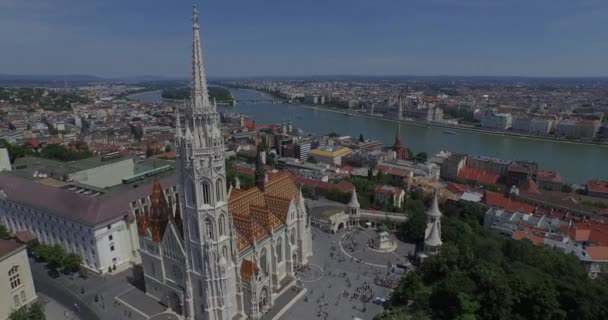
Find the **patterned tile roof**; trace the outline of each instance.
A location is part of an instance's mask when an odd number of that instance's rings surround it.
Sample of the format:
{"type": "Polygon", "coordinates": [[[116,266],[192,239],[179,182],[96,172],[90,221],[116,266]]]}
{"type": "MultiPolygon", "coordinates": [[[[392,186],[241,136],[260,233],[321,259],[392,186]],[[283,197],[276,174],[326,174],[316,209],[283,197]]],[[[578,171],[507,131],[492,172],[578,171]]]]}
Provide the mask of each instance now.
{"type": "Polygon", "coordinates": [[[242,280],[245,282],[248,282],[257,274],[258,270],[257,266],[251,261],[246,259],[244,259],[241,265],[240,271],[242,280]]]}
{"type": "Polygon", "coordinates": [[[288,173],[270,174],[270,180],[266,183],[264,192],[262,192],[255,186],[246,190],[233,190],[228,201],[228,209],[233,218],[237,234],[237,245],[239,252],[242,252],[250,247],[253,243],[263,239],[286,223],[286,219],[290,203],[292,199],[298,200],[299,194],[298,188],[288,173]]]}

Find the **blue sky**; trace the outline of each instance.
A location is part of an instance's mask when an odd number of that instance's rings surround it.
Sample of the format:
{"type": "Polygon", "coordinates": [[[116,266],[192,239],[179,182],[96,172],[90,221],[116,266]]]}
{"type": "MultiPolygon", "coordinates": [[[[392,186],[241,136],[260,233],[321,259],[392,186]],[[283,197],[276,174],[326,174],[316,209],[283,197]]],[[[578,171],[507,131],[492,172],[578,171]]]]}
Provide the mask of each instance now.
{"type": "MultiPolygon", "coordinates": [[[[280,0],[198,0],[205,57],[209,76],[317,75],[334,74],[349,75],[510,75],[533,76],[608,76],[608,0],[280,0]]],[[[0,73],[21,74],[90,74],[104,76],[160,75],[186,77],[189,73],[191,33],[191,0],[0,0],[0,73]]]]}

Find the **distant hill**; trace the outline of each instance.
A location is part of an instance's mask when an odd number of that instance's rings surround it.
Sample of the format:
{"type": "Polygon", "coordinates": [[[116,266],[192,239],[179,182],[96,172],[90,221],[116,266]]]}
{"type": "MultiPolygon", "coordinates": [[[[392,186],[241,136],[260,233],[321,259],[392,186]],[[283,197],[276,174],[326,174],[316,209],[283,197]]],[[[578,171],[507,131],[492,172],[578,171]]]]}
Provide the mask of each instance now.
{"type": "Polygon", "coordinates": [[[97,81],[104,80],[104,78],[99,77],[91,75],[24,75],[4,74],[0,74],[0,81],[65,81],[97,81]]]}

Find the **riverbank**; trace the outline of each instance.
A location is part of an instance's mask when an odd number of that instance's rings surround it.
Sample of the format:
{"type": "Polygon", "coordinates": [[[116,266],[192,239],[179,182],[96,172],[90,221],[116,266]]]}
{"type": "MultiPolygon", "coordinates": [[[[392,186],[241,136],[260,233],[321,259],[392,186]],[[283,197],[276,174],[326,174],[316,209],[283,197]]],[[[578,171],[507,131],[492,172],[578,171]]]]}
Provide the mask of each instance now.
{"type": "Polygon", "coordinates": [[[419,122],[412,120],[406,120],[392,119],[380,116],[346,111],[331,108],[302,104],[295,104],[294,102],[293,106],[342,114],[349,116],[361,117],[397,123],[403,123],[423,127],[433,127],[466,132],[472,132],[496,136],[507,136],[521,139],[547,141],[574,144],[608,147],[608,142],[579,141],[531,135],[521,133],[497,131],[469,126],[455,125],[433,122],[419,122]]]}

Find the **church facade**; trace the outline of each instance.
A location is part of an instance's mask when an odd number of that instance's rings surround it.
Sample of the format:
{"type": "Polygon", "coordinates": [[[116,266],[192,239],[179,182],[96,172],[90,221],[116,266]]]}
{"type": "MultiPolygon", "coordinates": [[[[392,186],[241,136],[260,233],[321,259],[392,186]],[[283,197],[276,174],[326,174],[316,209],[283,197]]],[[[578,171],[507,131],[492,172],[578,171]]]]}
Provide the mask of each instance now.
{"type": "Polygon", "coordinates": [[[176,143],[179,172],[178,193],[170,195],[165,194],[160,181],[155,181],[149,208],[137,215],[141,257],[147,294],[159,300],[186,319],[207,320],[258,319],[272,307],[277,296],[295,281],[295,267],[307,263],[312,253],[311,225],[301,192],[287,173],[267,175],[260,160],[256,172],[256,186],[245,190],[238,188],[227,189],[223,138],[220,128],[220,118],[215,105],[209,101],[200,39],[198,14],[195,6],[193,14],[192,81],[191,103],[181,112],[177,112],[176,143]]]}

